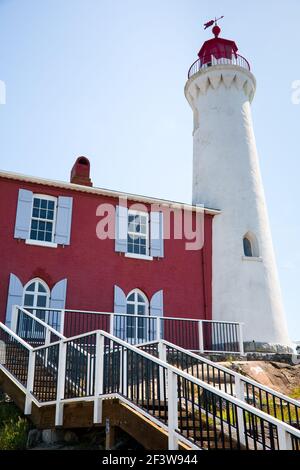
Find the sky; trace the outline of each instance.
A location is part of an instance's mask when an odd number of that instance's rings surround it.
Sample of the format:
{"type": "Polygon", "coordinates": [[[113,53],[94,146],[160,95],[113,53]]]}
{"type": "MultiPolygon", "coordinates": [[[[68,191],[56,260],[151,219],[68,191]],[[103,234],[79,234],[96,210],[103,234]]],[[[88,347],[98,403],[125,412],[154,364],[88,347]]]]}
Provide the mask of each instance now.
{"type": "Polygon", "coordinates": [[[188,70],[203,42],[211,37],[210,31],[203,31],[203,23],[217,16],[226,16],[220,23],[223,37],[236,40],[240,54],[248,58],[257,81],[257,91],[252,106],[254,125],[276,256],[290,335],[295,340],[300,340],[300,224],[298,214],[300,196],[299,171],[300,106],[292,103],[292,83],[300,78],[299,40],[300,0],[256,0],[252,2],[183,0],[0,0],[0,79],[6,84],[6,104],[0,104],[0,169],[54,179],[68,181],[71,168],[77,156],[84,155],[90,159],[92,178],[95,186],[190,203],[192,192],[192,113],[183,92],[188,70]]]}

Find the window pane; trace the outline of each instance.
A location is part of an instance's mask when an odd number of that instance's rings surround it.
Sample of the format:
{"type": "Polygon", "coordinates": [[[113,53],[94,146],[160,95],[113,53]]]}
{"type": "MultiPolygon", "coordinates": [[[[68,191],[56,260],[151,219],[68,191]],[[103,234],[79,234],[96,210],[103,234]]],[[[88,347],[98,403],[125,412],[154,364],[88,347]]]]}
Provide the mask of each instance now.
{"type": "Polygon", "coordinates": [[[53,210],[54,210],[54,201],[48,201],[48,209],[53,210]]]}
{"type": "Polygon", "coordinates": [[[44,233],[40,231],[38,231],[38,240],[40,241],[44,241],[44,233]]]}
{"type": "Polygon", "coordinates": [[[33,217],[39,217],[39,209],[35,208],[33,208],[33,214],[32,212],[33,217]]]}
{"type": "Polygon", "coordinates": [[[251,243],[249,239],[245,237],[243,240],[244,250],[245,257],[246,256],[251,257],[253,256],[251,243]]]}
{"type": "Polygon", "coordinates": [[[47,207],[47,200],[43,199],[42,201],[41,199],[41,208],[46,209],[47,207]]]}
{"type": "Polygon", "coordinates": [[[39,282],[38,285],[38,292],[41,292],[46,293],[47,291],[43,285],[39,282]]]}
{"type": "Polygon", "coordinates": [[[47,297],[44,295],[39,295],[37,298],[37,306],[40,307],[46,307],[46,305],[47,297]]]}
{"type": "Polygon", "coordinates": [[[35,287],[35,282],[31,283],[26,289],[26,291],[28,291],[33,292],[35,287]]]}
{"type": "Polygon", "coordinates": [[[134,304],[127,304],[127,314],[134,314],[134,304]]]}
{"type": "Polygon", "coordinates": [[[36,198],[34,198],[33,207],[35,208],[39,208],[40,206],[40,199],[36,198]]]}
{"type": "Polygon", "coordinates": [[[45,241],[50,242],[52,241],[52,233],[50,232],[46,232],[45,235],[45,241]]]}
{"type": "Polygon", "coordinates": [[[31,239],[36,240],[37,238],[37,231],[33,230],[31,230],[30,237],[31,239]]]}
{"type": "Polygon", "coordinates": [[[27,306],[33,306],[34,304],[34,295],[29,294],[25,294],[24,299],[24,305],[27,306]]]}
{"type": "Polygon", "coordinates": [[[46,218],[47,211],[43,209],[41,209],[40,212],[40,218],[46,218]]]}
{"type": "Polygon", "coordinates": [[[138,305],[138,315],[144,315],[145,313],[145,305],[138,305]]]}
{"type": "Polygon", "coordinates": [[[54,216],[54,211],[52,210],[48,210],[47,213],[47,219],[49,220],[53,220],[54,216]]]}

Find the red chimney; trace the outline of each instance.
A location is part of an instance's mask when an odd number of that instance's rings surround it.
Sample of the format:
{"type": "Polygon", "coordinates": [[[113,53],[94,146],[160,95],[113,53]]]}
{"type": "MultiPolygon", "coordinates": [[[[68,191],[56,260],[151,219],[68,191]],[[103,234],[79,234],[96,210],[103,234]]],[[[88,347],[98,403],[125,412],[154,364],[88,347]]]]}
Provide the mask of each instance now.
{"type": "Polygon", "coordinates": [[[71,183],[88,186],[93,186],[92,182],[90,178],[90,164],[89,160],[85,157],[83,156],[79,156],[81,157],[78,157],[71,171],[70,180],[71,183]]]}

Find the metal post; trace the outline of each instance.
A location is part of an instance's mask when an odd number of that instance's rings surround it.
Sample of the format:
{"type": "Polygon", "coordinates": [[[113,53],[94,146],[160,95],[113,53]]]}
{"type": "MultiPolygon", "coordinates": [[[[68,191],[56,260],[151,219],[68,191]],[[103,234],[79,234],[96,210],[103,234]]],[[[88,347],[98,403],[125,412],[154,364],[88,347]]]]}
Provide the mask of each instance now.
{"type": "Polygon", "coordinates": [[[291,436],[282,426],[278,425],[277,424],[278,443],[279,450],[292,450],[292,441],[291,436]]]}
{"type": "Polygon", "coordinates": [[[55,421],[55,426],[63,426],[63,403],[65,388],[65,383],[66,361],[66,353],[67,343],[61,341],[59,345],[59,356],[58,367],[57,390],[56,400],[55,421]]]}
{"type": "MultiPolygon", "coordinates": [[[[112,312],[110,315],[110,334],[113,335],[114,335],[114,315],[112,312]]],[[[121,319],[122,321],[122,318],[121,319]]]]}
{"type": "Polygon", "coordinates": [[[156,340],[159,341],[160,341],[161,337],[160,319],[161,318],[157,316],[156,319],[156,340]]]}
{"type": "Polygon", "coordinates": [[[241,355],[244,355],[244,350],[243,333],[243,324],[241,323],[239,323],[239,351],[241,355]]]}
{"type": "Polygon", "coordinates": [[[65,311],[63,308],[61,311],[60,326],[60,330],[59,332],[63,335],[64,335],[64,331],[65,319],[65,311]]]}
{"type": "Polygon", "coordinates": [[[94,405],[93,420],[94,424],[100,424],[102,421],[102,400],[101,395],[103,395],[103,391],[104,355],[104,344],[105,339],[100,332],[97,332],[96,335],[95,364],[95,374],[94,397],[94,405]]]}
{"type": "Polygon", "coordinates": [[[203,322],[204,321],[200,320],[198,322],[198,326],[199,344],[199,352],[202,353],[204,352],[204,347],[203,330],[203,322]]]}
{"type": "Polygon", "coordinates": [[[27,374],[26,394],[24,412],[25,415],[30,415],[32,410],[32,394],[34,385],[35,363],[35,355],[34,351],[30,350],[29,353],[28,369],[27,374]]]}
{"type": "Polygon", "coordinates": [[[177,379],[177,375],[172,371],[168,368],[168,450],[178,450],[178,440],[174,432],[178,429],[178,400],[177,379]]]}
{"type": "MultiPolygon", "coordinates": [[[[245,431],[244,414],[242,409],[238,406],[237,407],[237,424],[239,436],[240,443],[243,445],[246,445],[245,431]]],[[[244,383],[239,376],[235,375],[235,397],[244,402],[245,401],[244,388],[244,383]]]]}
{"type": "MultiPolygon", "coordinates": [[[[166,363],[167,361],[167,348],[165,344],[161,341],[158,344],[158,356],[160,360],[166,363]]],[[[160,387],[161,395],[159,398],[160,400],[164,400],[165,399],[164,380],[164,368],[160,366],[159,367],[159,375],[160,387]]]]}

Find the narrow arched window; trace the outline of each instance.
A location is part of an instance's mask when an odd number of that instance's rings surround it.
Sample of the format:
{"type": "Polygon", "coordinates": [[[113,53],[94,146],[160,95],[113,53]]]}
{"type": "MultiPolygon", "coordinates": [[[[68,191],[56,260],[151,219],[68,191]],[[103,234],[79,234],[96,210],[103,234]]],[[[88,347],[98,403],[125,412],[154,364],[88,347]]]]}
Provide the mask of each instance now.
{"type": "Polygon", "coordinates": [[[259,251],[258,242],[256,236],[251,232],[247,232],[247,234],[245,234],[243,238],[243,242],[244,256],[247,257],[259,257],[259,251]]]}
{"type": "Polygon", "coordinates": [[[243,241],[244,251],[244,255],[248,257],[252,257],[253,255],[252,245],[250,240],[246,237],[244,237],[243,241]]]}
{"type": "MultiPolygon", "coordinates": [[[[50,297],[50,290],[46,283],[40,279],[36,278],[28,282],[24,287],[23,300],[23,304],[24,308],[41,320],[48,322],[48,317],[49,313],[46,309],[49,307],[50,297]]],[[[45,336],[45,328],[33,320],[29,320],[26,316],[22,324],[19,333],[22,337],[33,341],[37,341],[45,336]]]]}
{"type": "Polygon", "coordinates": [[[127,322],[126,331],[127,341],[133,344],[147,340],[148,322],[148,318],[142,318],[142,316],[149,316],[149,303],[147,298],[143,292],[138,289],[135,289],[129,293],[126,300],[127,304],[126,313],[133,316],[131,317],[133,318],[127,317],[127,322]]]}
{"type": "Polygon", "coordinates": [[[35,279],[30,281],[25,285],[24,290],[24,299],[23,303],[24,307],[48,307],[50,295],[50,291],[46,283],[39,279],[35,279]]]}

